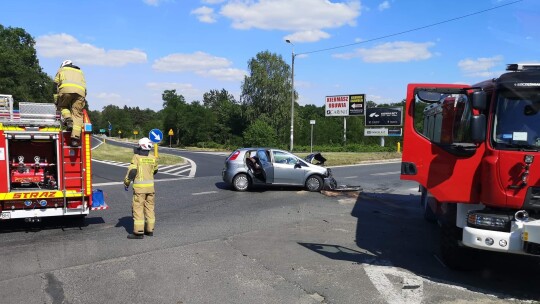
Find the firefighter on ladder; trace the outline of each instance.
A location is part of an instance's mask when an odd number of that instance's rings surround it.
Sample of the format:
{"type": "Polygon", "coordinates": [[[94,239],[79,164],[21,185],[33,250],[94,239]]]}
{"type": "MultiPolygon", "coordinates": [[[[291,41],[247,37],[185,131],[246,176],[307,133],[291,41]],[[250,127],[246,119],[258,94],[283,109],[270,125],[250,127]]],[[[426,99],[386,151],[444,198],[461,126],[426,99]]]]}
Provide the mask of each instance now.
{"type": "Polygon", "coordinates": [[[124,182],[125,190],[127,191],[131,182],[133,182],[133,188],[132,211],[134,223],[133,233],[127,236],[128,239],[143,239],[144,235],[153,236],[155,221],[154,202],[155,198],[154,177],[158,170],[158,166],[157,159],[152,155],[148,155],[153,146],[151,141],[146,137],[139,140],[138,145],[134,150],[134,154],[127,172],[124,182]]]}
{"type": "Polygon", "coordinates": [[[62,63],[54,79],[57,86],[57,100],[55,101],[57,108],[61,113],[62,120],[67,130],[72,132],[70,145],[74,147],[80,146],[81,140],[81,135],[83,123],[83,108],[85,107],[86,99],[86,83],[84,75],[81,69],[73,64],[71,60],[65,60],[62,63]]]}

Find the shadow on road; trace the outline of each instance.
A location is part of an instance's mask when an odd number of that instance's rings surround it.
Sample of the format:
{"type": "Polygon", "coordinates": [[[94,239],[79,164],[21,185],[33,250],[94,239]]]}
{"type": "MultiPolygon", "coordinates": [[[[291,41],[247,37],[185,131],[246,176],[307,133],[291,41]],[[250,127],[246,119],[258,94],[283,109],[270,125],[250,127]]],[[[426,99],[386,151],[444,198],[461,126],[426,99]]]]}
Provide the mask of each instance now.
{"type": "Polygon", "coordinates": [[[118,223],[114,226],[117,227],[124,227],[124,228],[128,234],[132,233],[133,231],[133,217],[126,216],[119,219],[118,218],[118,223]]]}
{"type": "Polygon", "coordinates": [[[400,268],[431,281],[459,287],[505,299],[512,298],[524,300],[539,300],[540,296],[538,272],[540,274],[540,259],[536,257],[481,252],[477,270],[462,272],[450,270],[439,260],[439,227],[435,224],[426,222],[423,217],[418,196],[380,193],[361,193],[354,206],[351,215],[357,218],[356,239],[357,248],[348,248],[333,244],[298,243],[302,246],[331,259],[349,261],[360,264],[371,265],[387,265],[400,268]]]}
{"type": "Polygon", "coordinates": [[[88,217],[70,216],[68,217],[46,217],[41,219],[41,222],[34,223],[26,222],[22,219],[15,219],[7,221],[0,221],[0,233],[26,232],[28,233],[33,232],[33,233],[45,230],[51,230],[58,229],[65,230],[82,229],[90,225],[101,224],[105,223],[102,217],[88,217]]]}

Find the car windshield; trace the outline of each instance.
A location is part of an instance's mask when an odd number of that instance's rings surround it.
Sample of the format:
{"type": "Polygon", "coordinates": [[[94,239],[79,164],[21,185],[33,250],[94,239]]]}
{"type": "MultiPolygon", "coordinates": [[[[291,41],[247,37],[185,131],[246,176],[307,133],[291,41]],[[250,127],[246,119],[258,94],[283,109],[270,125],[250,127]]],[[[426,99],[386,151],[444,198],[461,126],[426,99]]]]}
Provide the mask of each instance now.
{"type": "Polygon", "coordinates": [[[540,147],[540,98],[539,94],[521,94],[514,92],[507,91],[500,93],[497,99],[495,118],[493,126],[493,140],[495,148],[502,149],[529,149],[538,150],[540,147]]]}

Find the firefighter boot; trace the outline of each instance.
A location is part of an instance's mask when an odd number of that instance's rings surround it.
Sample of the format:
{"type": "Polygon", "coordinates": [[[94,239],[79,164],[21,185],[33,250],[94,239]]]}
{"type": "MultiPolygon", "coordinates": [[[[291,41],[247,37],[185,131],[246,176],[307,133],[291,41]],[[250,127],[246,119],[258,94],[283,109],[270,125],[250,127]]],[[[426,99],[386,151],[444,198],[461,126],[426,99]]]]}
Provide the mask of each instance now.
{"type": "Polygon", "coordinates": [[[71,147],[79,147],[80,145],[80,140],[77,138],[72,138],[70,144],[71,147]]]}
{"type": "Polygon", "coordinates": [[[66,129],[66,131],[72,131],[73,127],[73,122],[72,118],[66,118],[64,121],[64,126],[66,129]]]}
{"type": "Polygon", "coordinates": [[[154,235],[153,232],[154,231],[148,231],[150,232],[145,232],[144,235],[152,237],[154,235]]]}
{"type": "Polygon", "coordinates": [[[130,234],[126,237],[129,239],[143,239],[144,237],[144,235],[140,234],[130,234]]]}

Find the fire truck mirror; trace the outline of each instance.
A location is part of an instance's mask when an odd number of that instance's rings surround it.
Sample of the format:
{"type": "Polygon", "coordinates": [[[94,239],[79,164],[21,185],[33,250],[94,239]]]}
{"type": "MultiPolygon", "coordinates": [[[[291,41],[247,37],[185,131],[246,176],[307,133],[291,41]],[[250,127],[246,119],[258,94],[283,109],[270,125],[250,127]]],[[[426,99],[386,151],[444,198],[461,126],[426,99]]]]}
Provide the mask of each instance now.
{"type": "Polygon", "coordinates": [[[477,116],[472,116],[471,123],[471,138],[474,144],[475,143],[481,143],[485,140],[486,132],[486,116],[483,114],[481,114],[477,116]]]}
{"type": "Polygon", "coordinates": [[[439,92],[429,91],[422,90],[418,90],[416,93],[417,98],[424,102],[429,103],[436,103],[440,101],[443,95],[439,92]]]}
{"type": "Polygon", "coordinates": [[[474,92],[472,98],[472,107],[475,109],[482,111],[486,109],[486,105],[487,101],[486,94],[484,91],[476,91],[478,92],[474,92]]]}
{"type": "Polygon", "coordinates": [[[537,103],[533,105],[526,105],[524,108],[524,114],[525,116],[529,116],[536,115],[537,114],[539,109],[540,109],[540,104],[537,103]]]}

